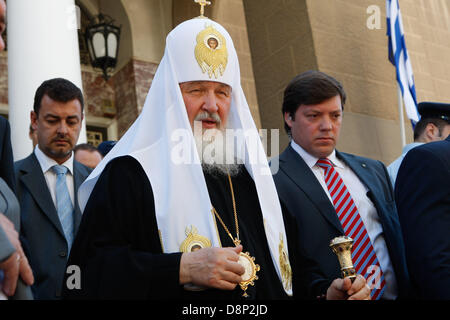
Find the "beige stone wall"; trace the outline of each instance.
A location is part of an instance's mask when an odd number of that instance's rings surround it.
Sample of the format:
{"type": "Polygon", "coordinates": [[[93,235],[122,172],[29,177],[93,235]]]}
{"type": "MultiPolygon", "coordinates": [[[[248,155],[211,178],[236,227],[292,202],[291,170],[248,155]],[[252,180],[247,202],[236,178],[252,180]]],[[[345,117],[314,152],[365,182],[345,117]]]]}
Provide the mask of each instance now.
{"type": "MultiPolygon", "coordinates": [[[[397,98],[397,86],[395,78],[395,69],[387,59],[387,46],[385,6],[385,0],[308,0],[307,2],[319,70],[329,73],[341,81],[348,95],[348,102],[345,108],[346,113],[341,137],[338,147],[342,150],[382,160],[387,164],[396,158],[401,151],[400,129],[397,98]],[[372,5],[379,6],[381,14],[381,28],[372,30],[367,27],[367,21],[371,14],[367,14],[367,8],[372,5]]],[[[407,46],[413,68],[418,101],[450,101],[450,4],[445,0],[399,0],[400,8],[402,14],[407,46]]],[[[405,115],[405,121],[407,142],[412,142],[412,130],[410,122],[405,115]]]]}
{"type": "Polygon", "coordinates": [[[134,59],[155,63],[159,63],[164,53],[165,43],[165,38],[172,28],[172,0],[121,0],[130,21],[132,38],[133,54],[134,59]]]}
{"type": "MultiPolygon", "coordinates": [[[[284,87],[293,76],[309,69],[317,69],[333,76],[343,83],[349,99],[345,107],[343,128],[338,146],[340,150],[378,159],[388,164],[401,153],[401,144],[395,69],[387,59],[387,48],[385,0],[294,0],[290,1],[246,0],[245,5],[262,125],[267,128],[284,128],[280,112],[284,87]],[[372,14],[367,12],[367,8],[375,4],[380,10],[380,28],[371,30],[366,25],[372,14]]],[[[400,0],[407,45],[415,77],[418,101],[428,100],[450,102],[450,3],[446,0],[400,0]]],[[[405,117],[407,143],[412,141],[412,130],[409,120],[405,117]]],[[[279,148],[284,149],[287,139],[283,134],[279,148]]]]}
{"type": "Polygon", "coordinates": [[[266,129],[280,129],[280,152],[288,144],[288,138],[284,132],[281,108],[283,93],[287,84],[295,75],[304,71],[317,68],[317,60],[315,55],[309,19],[305,0],[280,1],[262,0],[247,0],[244,2],[253,62],[253,66],[257,88],[258,101],[261,115],[262,127],[266,129]]]}
{"type": "Polygon", "coordinates": [[[400,0],[404,26],[407,37],[406,41],[413,66],[416,84],[417,95],[419,101],[430,100],[434,100],[446,102],[450,102],[450,2],[447,0],[421,0],[417,1],[411,0],[400,0]]]}

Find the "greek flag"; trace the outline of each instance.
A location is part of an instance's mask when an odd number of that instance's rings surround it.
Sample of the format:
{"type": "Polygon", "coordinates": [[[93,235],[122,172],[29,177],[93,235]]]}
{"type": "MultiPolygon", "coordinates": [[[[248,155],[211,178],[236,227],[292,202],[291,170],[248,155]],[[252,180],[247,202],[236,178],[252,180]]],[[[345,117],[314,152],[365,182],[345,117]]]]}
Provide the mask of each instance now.
{"type": "Polygon", "coordinates": [[[405,42],[402,20],[398,0],[386,0],[387,30],[389,54],[389,60],[396,68],[396,77],[401,90],[407,115],[413,125],[419,121],[420,117],[417,108],[417,102],[414,81],[413,73],[405,42]]]}

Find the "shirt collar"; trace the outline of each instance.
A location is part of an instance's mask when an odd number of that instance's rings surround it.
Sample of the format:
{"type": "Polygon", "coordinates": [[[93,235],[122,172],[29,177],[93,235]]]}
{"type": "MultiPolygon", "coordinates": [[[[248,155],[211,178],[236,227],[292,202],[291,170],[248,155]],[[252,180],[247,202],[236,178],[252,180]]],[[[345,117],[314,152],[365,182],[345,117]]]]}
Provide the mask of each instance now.
{"type": "Polygon", "coordinates": [[[423,144],[425,143],[415,142],[413,143],[408,144],[403,147],[402,154],[406,155],[406,153],[407,153],[414,148],[423,144]]]}
{"type": "MultiPolygon", "coordinates": [[[[291,146],[303,159],[308,166],[309,168],[313,168],[316,164],[319,159],[306,151],[299,145],[293,140],[291,142],[291,146]]],[[[333,164],[335,166],[340,168],[344,168],[344,166],[342,162],[337,158],[335,150],[333,150],[331,154],[327,157],[333,164]]]]}
{"type": "MultiPolygon", "coordinates": [[[[40,149],[37,144],[34,151],[34,152],[44,174],[49,170],[55,165],[59,165],[55,160],[51,158],[44,154],[40,149]]],[[[68,168],[68,172],[73,175],[73,151],[69,159],[65,161],[62,165],[68,168]]]]}

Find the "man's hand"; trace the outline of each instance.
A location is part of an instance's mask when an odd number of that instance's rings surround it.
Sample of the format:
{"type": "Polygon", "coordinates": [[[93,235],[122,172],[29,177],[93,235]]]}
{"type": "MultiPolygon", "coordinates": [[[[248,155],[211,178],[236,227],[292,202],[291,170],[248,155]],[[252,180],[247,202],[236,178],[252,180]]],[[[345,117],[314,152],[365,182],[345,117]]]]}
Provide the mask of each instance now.
{"type": "Polygon", "coordinates": [[[191,283],[197,286],[210,287],[225,290],[233,290],[241,280],[241,276],[245,270],[238,262],[240,253],[243,247],[241,245],[233,248],[203,248],[193,252],[183,253],[180,264],[180,284],[184,284],[191,283]]]}
{"type": "Polygon", "coordinates": [[[330,286],[327,291],[327,295],[326,296],[327,300],[370,300],[370,293],[371,291],[369,287],[366,283],[366,281],[364,277],[358,274],[353,284],[349,278],[339,279],[335,279],[330,286]]]}
{"type": "Polygon", "coordinates": [[[0,225],[4,231],[12,245],[15,247],[16,251],[7,259],[0,264],[0,270],[4,271],[3,291],[7,296],[11,296],[15,293],[17,282],[19,275],[27,285],[32,285],[34,282],[33,274],[22,248],[19,239],[19,235],[15,229],[13,224],[7,217],[0,213],[0,225]]]}

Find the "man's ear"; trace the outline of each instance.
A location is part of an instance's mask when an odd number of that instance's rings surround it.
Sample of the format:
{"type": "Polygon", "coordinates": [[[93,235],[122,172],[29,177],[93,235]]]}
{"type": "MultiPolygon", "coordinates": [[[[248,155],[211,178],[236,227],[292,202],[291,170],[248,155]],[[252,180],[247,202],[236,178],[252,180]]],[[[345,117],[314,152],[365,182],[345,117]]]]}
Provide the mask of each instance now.
{"type": "Polygon", "coordinates": [[[426,142],[431,142],[436,141],[437,138],[439,138],[439,128],[435,125],[432,123],[428,123],[425,129],[425,136],[426,142]]]}
{"type": "Polygon", "coordinates": [[[292,127],[292,122],[295,120],[293,120],[291,115],[287,112],[284,113],[284,117],[286,124],[290,127],[292,127]]]}
{"type": "Polygon", "coordinates": [[[33,130],[37,130],[37,125],[38,115],[33,111],[31,111],[30,114],[30,119],[31,125],[33,129],[33,130]]]}

